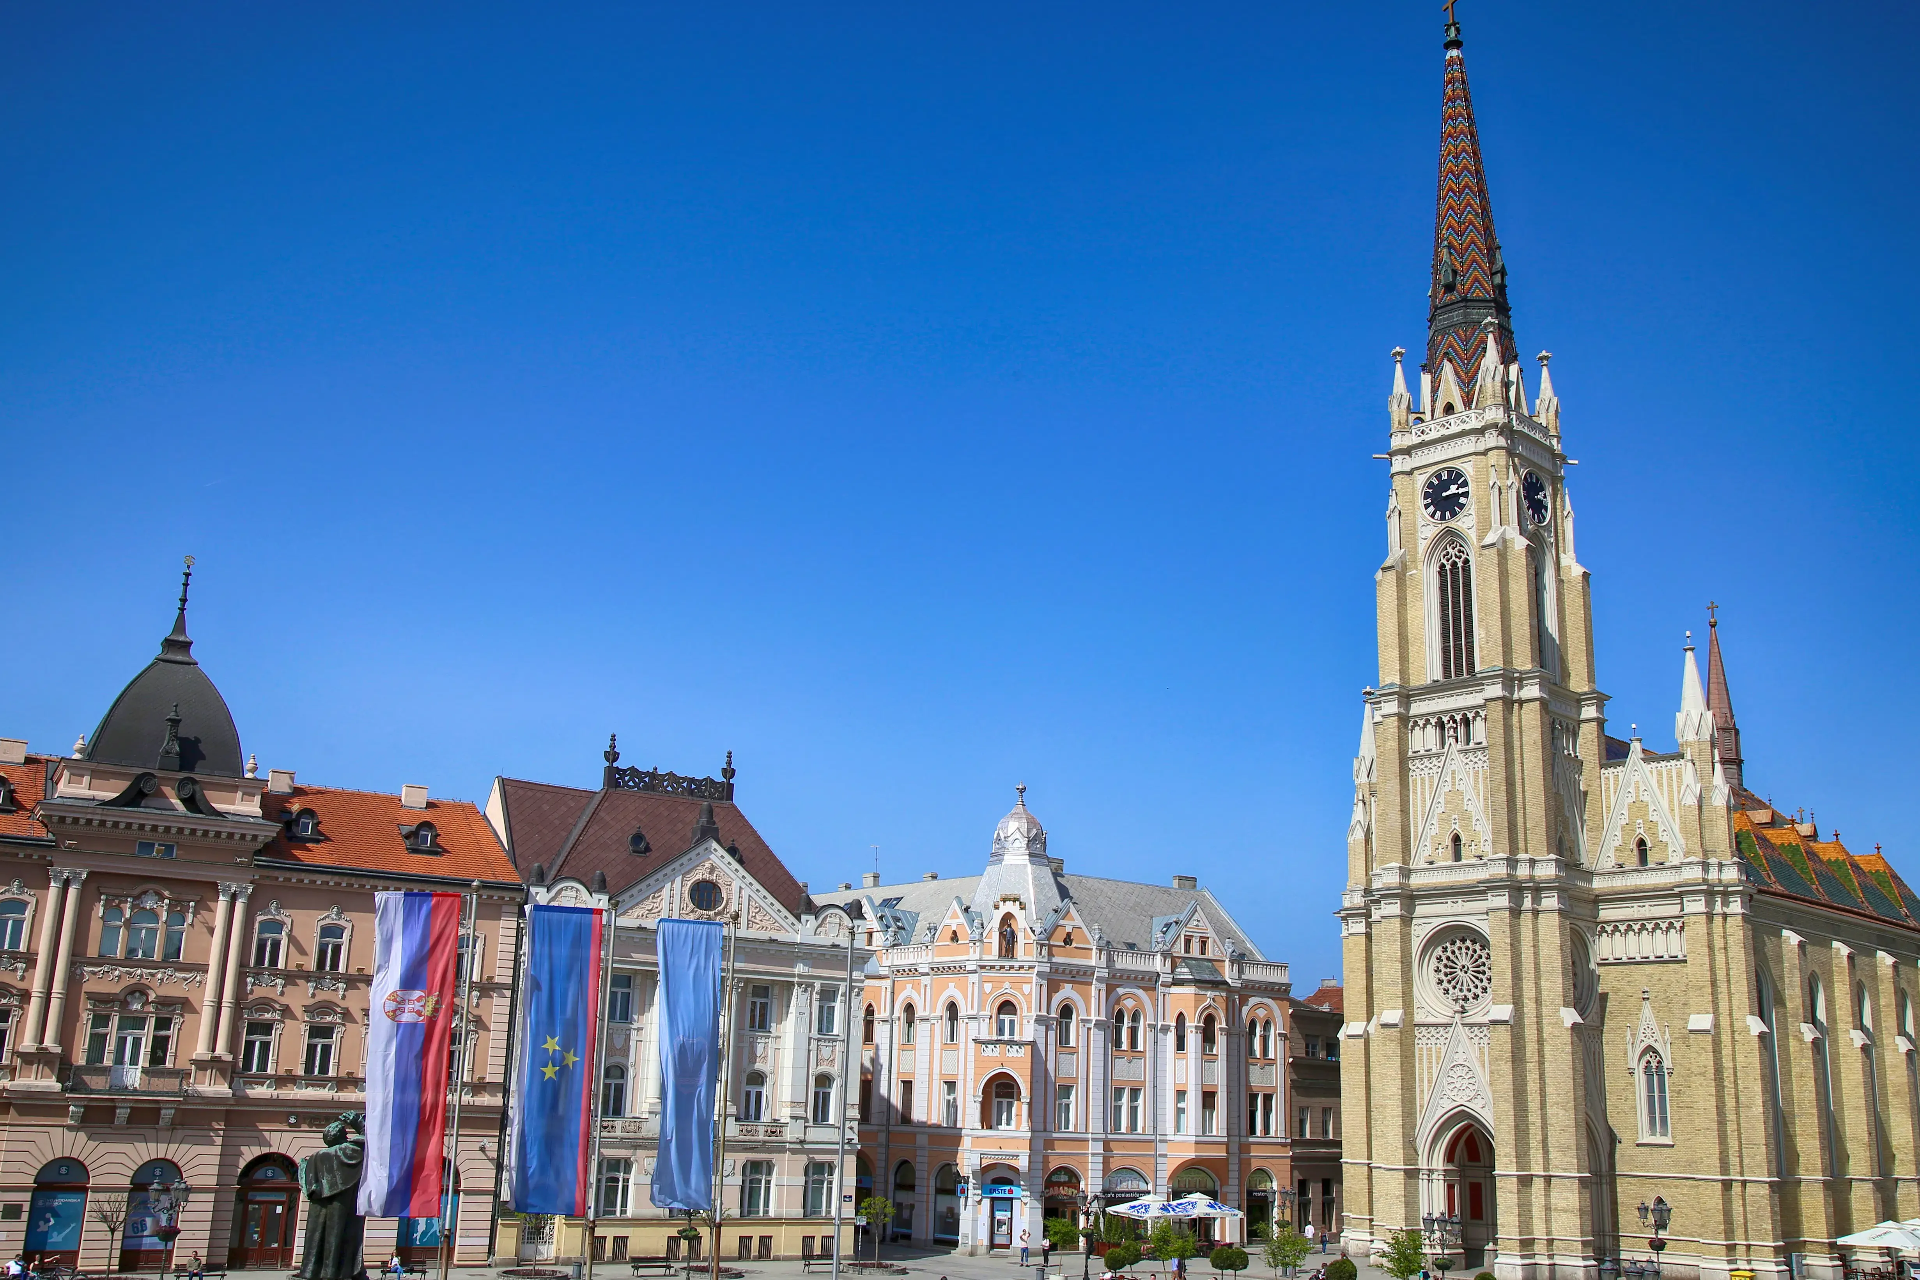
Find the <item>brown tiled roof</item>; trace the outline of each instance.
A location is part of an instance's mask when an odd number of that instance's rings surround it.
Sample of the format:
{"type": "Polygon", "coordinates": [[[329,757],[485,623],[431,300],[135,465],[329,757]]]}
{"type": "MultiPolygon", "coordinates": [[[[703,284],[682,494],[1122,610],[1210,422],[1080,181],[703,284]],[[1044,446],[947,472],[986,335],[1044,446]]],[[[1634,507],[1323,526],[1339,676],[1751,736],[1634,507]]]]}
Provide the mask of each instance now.
{"type": "MultiPolygon", "coordinates": [[[[538,861],[544,864],[549,877],[564,875],[589,883],[597,870],[605,873],[609,889],[617,893],[636,882],[665,860],[690,848],[702,801],[695,797],[618,789],[595,791],[500,778],[514,860],[525,873],[538,861]],[[636,829],[644,833],[652,851],[644,857],[632,854],[629,841],[636,829]]],[[[713,810],[721,845],[737,844],[741,863],[748,874],[796,917],[807,909],[807,894],[734,802],[714,801],[713,810]]]]}
{"type": "Polygon", "coordinates": [[[300,840],[285,829],[255,855],[258,859],[466,881],[518,882],[520,877],[480,809],[468,801],[430,799],[425,810],[405,807],[397,795],[342,789],[296,785],[291,794],[268,792],[263,798],[263,814],[269,821],[289,821],[302,810],[311,809],[319,819],[319,838],[300,840]],[[439,852],[425,851],[409,846],[401,828],[432,822],[439,852]]]}
{"type": "Polygon", "coordinates": [[[1329,986],[1324,985],[1300,1000],[1301,1003],[1338,1015],[1343,1013],[1343,987],[1337,984],[1329,986]]]}
{"type": "Polygon", "coordinates": [[[4,775],[11,785],[16,807],[13,812],[0,812],[0,838],[29,839],[48,842],[51,838],[45,827],[32,816],[35,808],[44,797],[48,762],[48,757],[28,755],[24,763],[16,765],[0,765],[0,775],[4,775]]]}
{"type": "Polygon", "coordinates": [[[1814,902],[1913,929],[1920,928],[1920,900],[1878,851],[1870,854],[1851,854],[1839,840],[1819,840],[1817,829],[1809,833],[1749,793],[1736,791],[1735,836],[1737,854],[1762,890],[1790,898],[1814,902]]]}

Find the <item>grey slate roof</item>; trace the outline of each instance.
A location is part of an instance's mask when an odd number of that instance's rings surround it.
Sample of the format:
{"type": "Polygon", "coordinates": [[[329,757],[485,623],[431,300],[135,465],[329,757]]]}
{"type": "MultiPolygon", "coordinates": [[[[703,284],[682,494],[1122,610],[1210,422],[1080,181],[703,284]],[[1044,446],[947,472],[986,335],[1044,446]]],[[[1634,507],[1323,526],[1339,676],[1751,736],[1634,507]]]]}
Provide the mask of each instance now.
{"type": "MultiPolygon", "coordinates": [[[[1183,917],[1196,905],[1219,936],[1250,960],[1266,959],[1224,907],[1205,887],[1190,890],[1158,885],[1055,872],[1050,876],[1089,926],[1098,925],[1108,945],[1133,947],[1143,952],[1155,950],[1155,921],[1183,917]]],[[[892,911],[913,918],[911,942],[927,941],[956,899],[970,912],[984,876],[969,876],[813,894],[815,907],[859,901],[877,906],[896,898],[892,911]]],[[[1028,898],[1028,926],[1044,921],[1053,909],[1050,902],[1039,904],[1028,898]],[[1035,916],[1034,906],[1047,907],[1035,916]]]]}
{"type": "Polygon", "coordinates": [[[174,771],[239,778],[243,775],[243,757],[235,724],[223,698],[193,656],[185,619],[185,587],[172,632],[162,640],[161,651],[120,693],[96,727],[84,755],[88,760],[144,769],[159,769],[168,734],[168,716],[176,712],[181,717],[178,731],[179,761],[163,766],[174,771]]]}

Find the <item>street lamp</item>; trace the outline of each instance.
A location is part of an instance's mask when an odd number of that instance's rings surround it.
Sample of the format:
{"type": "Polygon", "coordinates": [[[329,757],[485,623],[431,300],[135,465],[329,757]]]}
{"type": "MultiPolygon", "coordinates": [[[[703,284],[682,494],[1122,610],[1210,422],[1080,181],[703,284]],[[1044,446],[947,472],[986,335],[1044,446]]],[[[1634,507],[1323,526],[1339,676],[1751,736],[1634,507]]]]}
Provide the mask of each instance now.
{"type": "Polygon", "coordinates": [[[1671,1221],[1672,1209],[1662,1197],[1657,1196],[1651,1206],[1642,1201],[1636,1208],[1643,1227],[1651,1223],[1652,1233],[1648,1246],[1655,1253],[1654,1274],[1659,1275],[1660,1258],[1668,1242],[1662,1238],[1671,1221]]]}
{"type": "Polygon", "coordinates": [[[1425,1234],[1436,1247],[1432,1265],[1444,1275],[1454,1264],[1447,1251],[1461,1239],[1461,1220],[1456,1214],[1423,1214],[1422,1222],[1425,1234]]]}
{"type": "Polygon", "coordinates": [[[1088,1280],[1090,1273],[1090,1259],[1094,1242],[1098,1233],[1095,1224],[1095,1210],[1103,1202],[1090,1190],[1083,1190],[1077,1199],[1076,1203],[1083,1216],[1081,1235],[1083,1246],[1083,1280],[1088,1280]]]}
{"type": "Polygon", "coordinates": [[[176,1241],[180,1231],[177,1219],[191,1198],[192,1188],[188,1182],[182,1179],[176,1182],[171,1180],[155,1184],[148,1189],[147,1195],[149,1210],[158,1220],[159,1224],[153,1233],[167,1244],[166,1270],[171,1271],[176,1241]]]}
{"type": "Polygon", "coordinates": [[[1290,1188],[1283,1188],[1275,1191],[1274,1196],[1275,1201],[1283,1216],[1290,1226],[1295,1225],[1293,1217],[1293,1207],[1297,1198],[1297,1192],[1290,1188]]]}

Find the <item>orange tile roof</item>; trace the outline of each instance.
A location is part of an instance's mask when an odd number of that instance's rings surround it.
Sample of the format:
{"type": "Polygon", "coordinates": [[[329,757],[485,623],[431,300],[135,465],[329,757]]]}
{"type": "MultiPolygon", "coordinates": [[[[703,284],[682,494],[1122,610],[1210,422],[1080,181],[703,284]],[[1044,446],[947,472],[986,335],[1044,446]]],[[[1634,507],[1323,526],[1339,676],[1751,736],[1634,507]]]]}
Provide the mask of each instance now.
{"type": "Polygon", "coordinates": [[[44,797],[49,758],[29,754],[21,765],[0,765],[0,775],[4,775],[11,785],[16,807],[13,812],[0,813],[0,838],[22,838],[43,841],[51,841],[46,828],[32,816],[35,808],[44,797]]]}
{"type": "Polygon", "coordinates": [[[1300,1000],[1301,1003],[1338,1015],[1343,1013],[1343,987],[1337,984],[1322,986],[1300,1000]]]}
{"type": "Polygon", "coordinates": [[[1763,801],[1743,792],[1737,794],[1734,824],[1737,853],[1763,891],[1817,903],[1913,929],[1920,929],[1920,899],[1878,851],[1871,854],[1853,854],[1838,839],[1821,841],[1817,831],[1805,835],[1796,824],[1763,801]]]}
{"type": "Polygon", "coordinates": [[[439,878],[464,882],[475,880],[518,883],[522,880],[478,806],[466,801],[429,799],[425,810],[405,807],[397,795],[298,784],[290,794],[268,792],[263,798],[263,814],[268,820],[289,822],[302,810],[312,809],[319,822],[319,838],[302,840],[285,829],[256,854],[256,858],[309,865],[439,878]],[[414,826],[424,821],[433,823],[439,853],[410,847],[400,828],[414,826]]]}

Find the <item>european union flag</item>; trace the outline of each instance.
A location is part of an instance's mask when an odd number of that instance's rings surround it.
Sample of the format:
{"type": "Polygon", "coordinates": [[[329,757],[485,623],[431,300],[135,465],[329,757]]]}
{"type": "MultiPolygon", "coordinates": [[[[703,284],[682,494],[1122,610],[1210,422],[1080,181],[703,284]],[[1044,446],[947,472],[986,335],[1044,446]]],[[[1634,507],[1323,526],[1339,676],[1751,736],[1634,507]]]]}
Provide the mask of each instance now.
{"type": "Polygon", "coordinates": [[[605,912],[595,909],[537,905],[528,909],[521,1061],[516,1084],[511,1138],[513,1207],[519,1212],[583,1216],[592,1182],[587,1164],[592,1147],[592,1100],[601,994],[601,958],[605,912]]]}
{"type": "Polygon", "coordinates": [[[713,1160],[716,1082],[719,1066],[719,1022],[723,928],[714,921],[661,920],[656,944],[661,986],[657,1020],[662,1076],[663,1112],[650,1196],[654,1207],[682,1211],[707,1211],[713,1209],[713,1160]]]}

